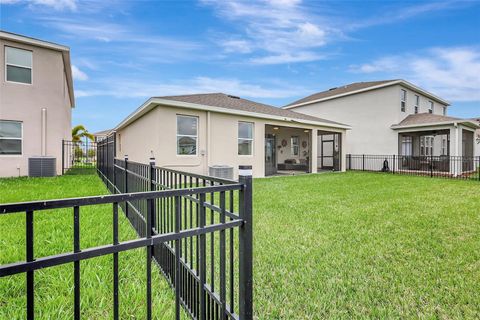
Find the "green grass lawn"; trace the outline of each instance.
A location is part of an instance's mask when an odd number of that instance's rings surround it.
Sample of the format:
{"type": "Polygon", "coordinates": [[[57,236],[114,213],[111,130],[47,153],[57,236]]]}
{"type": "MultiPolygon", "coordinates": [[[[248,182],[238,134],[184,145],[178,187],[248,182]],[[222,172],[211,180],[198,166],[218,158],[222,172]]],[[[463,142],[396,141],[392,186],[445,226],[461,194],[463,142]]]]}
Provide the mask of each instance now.
{"type": "Polygon", "coordinates": [[[255,181],[254,200],[254,263],[255,313],[262,319],[376,318],[469,319],[480,318],[480,182],[462,181],[370,173],[349,173],[343,174],[326,174],[260,179],[255,181]]]}
{"type": "MultiPolygon", "coordinates": [[[[257,319],[392,318],[462,319],[480,318],[480,183],[476,182],[356,172],[259,179],[254,180],[254,308],[257,319]]],[[[47,179],[0,179],[0,203],[36,199],[103,194],[107,191],[95,175],[69,176],[47,179]]],[[[37,289],[37,313],[41,318],[70,319],[73,311],[73,265],[66,265],[36,272],[37,289]]],[[[82,308],[86,319],[111,318],[111,256],[82,262],[82,308]]],[[[121,274],[120,303],[123,319],[144,319],[145,250],[120,254],[121,274]]],[[[70,251],[73,245],[72,214],[68,209],[53,213],[41,212],[36,215],[36,254],[43,255],[70,251]]],[[[81,208],[82,247],[109,243],[111,239],[111,207],[81,208]]],[[[9,217],[0,216],[0,264],[24,258],[24,214],[9,217]]],[[[25,306],[24,275],[0,280],[0,318],[23,318],[25,306]]],[[[154,311],[158,317],[168,319],[173,317],[173,295],[159,274],[154,272],[154,311]]],[[[122,219],[121,227],[122,241],[135,236],[126,220],[122,219]]]]}
{"type": "MultiPolygon", "coordinates": [[[[95,173],[88,175],[68,175],[52,178],[28,178],[0,179],[0,203],[97,195],[109,193],[95,173]]],[[[73,319],[73,263],[41,270],[35,272],[35,311],[37,319],[73,319]]],[[[81,262],[81,297],[82,319],[108,319],[113,317],[113,256],[104,256],[81,262]]],[[[119,283],[120,319],[146,319],[146,255],[145,248],[119,253],[119,283]]],[[[52,211],[40,211],[35,214],[35,254],[38,257],[73,251],[73,213],[71,208],[52,211]]],[[[80,207],[80,227],[81,247],[85,248],[112,243],[112,205],[80,207]]],[[[0,215],[0,264],[15,262],[25,259],[25,214],[0,215]]],[[[0,279],[0,319],[26,319],[25,274],[0,279]]],[[[152,272],[154,319],[172,319],[174,315],[174,295],[159,272],[152,272]]],[[[120,213],[119,224],[120,241],[134,239],[136,235],[126,219],[120,213]]]]}

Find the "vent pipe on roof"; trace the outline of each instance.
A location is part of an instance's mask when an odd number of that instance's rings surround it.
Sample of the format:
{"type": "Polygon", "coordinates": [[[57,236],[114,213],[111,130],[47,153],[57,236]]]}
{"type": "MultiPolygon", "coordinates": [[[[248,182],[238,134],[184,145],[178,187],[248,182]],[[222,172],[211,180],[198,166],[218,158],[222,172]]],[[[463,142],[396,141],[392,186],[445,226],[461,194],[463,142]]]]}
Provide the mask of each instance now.
{"type": "Polygon", "coordinates": [[[47,110],[46,108],[42,108],[41,111],[41,156],[46,156],[46,146],[47,140],[46,136],[47,130],[46,128],[47,124],[47,110]]]}

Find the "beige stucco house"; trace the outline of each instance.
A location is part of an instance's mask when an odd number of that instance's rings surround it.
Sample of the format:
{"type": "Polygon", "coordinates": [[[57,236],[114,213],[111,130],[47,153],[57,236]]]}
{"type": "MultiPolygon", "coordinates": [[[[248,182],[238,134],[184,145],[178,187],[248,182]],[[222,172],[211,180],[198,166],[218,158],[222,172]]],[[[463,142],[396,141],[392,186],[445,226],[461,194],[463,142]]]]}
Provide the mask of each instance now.
{"type": "Polygon", "coordinates": [[[349,124],[352,128],[347,134],[346,154],[399,155],[407,157],[452,156],[474,157],[475,132],[479,127],[479,123],[469,119],[461,119],[447,116],[449,102],[405,80],[386,80],[384,81],[360,82],[334,88],[314,94],[294,102],[284,107],[285,110],[291,110],[314,116],[323,117],[336,121],[349,124]]]}
{"type": "Polygon", "coordinates": [[[209,174],[211,166],[233,166],[233,177],[237,177],[239,165],[252,165],[254,177],[260,177],[283,173],[288,174],[299,172],[316,172],[320,170],[345,170],[345,152],[342,147],[345,142],[345,134],[349,126],[336,122],[283,109],[220,93],[154,97],[147,101],[115,128],[117,148],[117,156],[128,155],[130,161],[147,162],[152,154],[156,159],[157,165],[200,174],[209,174]],[[329,161],[318,161],[323,158],[329,161]]]}
{"type": "Polygon", "coordinates": [[[0,73],[2,77],[0,84],[0,177],[23,176],[28,174],[28,158],[42,156],[56,158],[56,173],[61,174],[62,140],[71,137],[71,109],[75,106],[69,48],[64,46],[11,33],[0,31],[0,73]]]}

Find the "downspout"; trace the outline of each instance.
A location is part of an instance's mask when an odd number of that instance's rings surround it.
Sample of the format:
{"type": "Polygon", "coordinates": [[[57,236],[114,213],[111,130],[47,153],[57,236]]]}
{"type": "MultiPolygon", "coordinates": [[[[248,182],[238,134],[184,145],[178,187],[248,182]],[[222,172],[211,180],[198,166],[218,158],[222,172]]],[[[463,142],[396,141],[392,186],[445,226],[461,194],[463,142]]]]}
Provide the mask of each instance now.
{"type": "Polygon", "coordinates": [[[210,162],[211,142],[211,112],[209,111],[207,111],[207,115],[206,132],[207,137],[206,142],[206,162],[205,160],[206,167],[204,172],[207,174],[210,166],[210,162]]]}
{"type": "Polygon", "coordinates": [[[47,112],[46,108],[42,108],[41,111],[41,156],[46,156],[46,152],[47,140],[46,136],[47,130],[46,128],[47,124],[47,112]]]}

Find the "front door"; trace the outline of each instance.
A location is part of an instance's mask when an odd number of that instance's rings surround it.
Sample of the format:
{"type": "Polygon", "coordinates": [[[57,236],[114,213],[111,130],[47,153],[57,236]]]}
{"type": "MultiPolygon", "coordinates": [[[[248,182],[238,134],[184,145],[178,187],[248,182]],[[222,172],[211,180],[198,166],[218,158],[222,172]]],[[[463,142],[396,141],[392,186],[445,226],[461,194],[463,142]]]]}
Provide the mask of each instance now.
{"type": "Polygon", "coordinates": [[[273,175],[277,173],[276,155],[276,149],[275,137],[271,135],[267,134],[265,138],[265,174],[266,176],[271,175],[273,175]]]}

